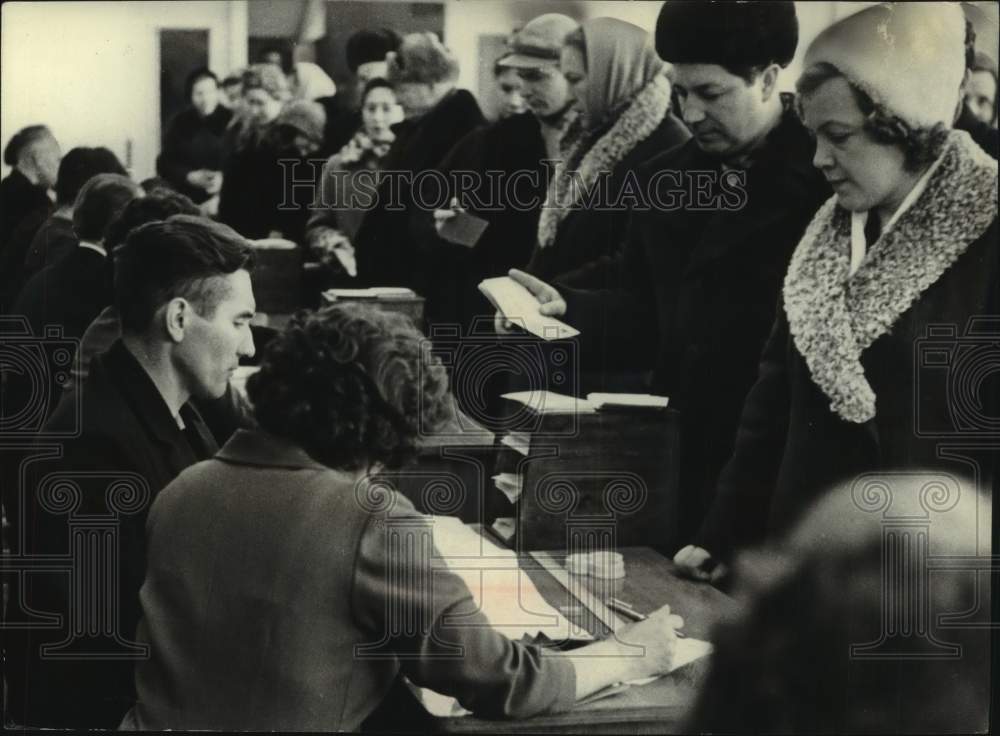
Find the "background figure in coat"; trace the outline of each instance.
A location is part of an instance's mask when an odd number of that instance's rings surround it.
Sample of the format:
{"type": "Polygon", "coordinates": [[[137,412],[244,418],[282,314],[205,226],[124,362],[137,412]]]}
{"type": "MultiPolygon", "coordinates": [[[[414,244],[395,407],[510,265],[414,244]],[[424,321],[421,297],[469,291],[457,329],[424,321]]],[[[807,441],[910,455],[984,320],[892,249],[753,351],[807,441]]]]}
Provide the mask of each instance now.
{"type": "Polygon", "coordinates": [[[486,121],[477,102],[468,91],[454,88],[459,70],[457,60],[432,32],[406,35],[397,52],[390,52],[388,59],[388,75],[406,119],[392,127],[396,138],[383,161],[383,169],[399,173],[380,181],[372,208],[366,213],[355,239],[358,278],[362,285],[408,286],[432,300],[427,291],[428,266],[422,259],[409,227],[411,213],[418,207],[429,211],[443,205],[439,177],[425,177],[423,187],[413,188],[412,182],[421,183],[420,175],[436,166],[452,146],[464,135],[486,121]]]}
{"type": "Polygon", "coordinates": [[[950,472],[973,467],[985,490],[996,476],[996,445],[967,457],[940,449],[939,435],[976,438],[996,420],[1000,386],[996,372],[973,376],[953,375],[950,380],[973,381],[973,398],[957,397],[945,374],[970,368],[959,363],[939,366],[920,356],[933,349],[938,335],[947,345],[989,334],[999,312],[1000,256],[997,246],[997,164],[965,132],[951,130],[964,74],[962,10],[956,5],[897,3],[861,11],[828,28],[810,46],[798,86],[805,123],[817,135],[814,162],[837,194],[820,209],[794,253],[784,284],[782,308],[761,360],[758,379],[746,401],[734,455],[720,476],[718,496],[694,544],[681,550],[675,559],[682,569],[700,577],[719,577],[725,570],[718,564],[710,575],[704,568],[710,555],[725,561],[732,551],[783,531],[813,503],[825,486],[885,467],[920,467],[950,472]]]}
{"type": "Polygon", "coordinates": [[[779,74],[794,56],[799,31],[793,3],[666,3],[660,11],[655,43],[660,56],[671,64],[683,118],[694,135],[687,143],[648,162],[636,172],[637,190],[648,194],[649,207],[635,207],[628,229],[616,288],[601,290],[555,288],[525,274],[514,274],[539,296],[546,312],[559,315],[581,330],[579,346],[581,366],[599,377],[653,367],[649,390],[668,397],[681,414],[679,539],[663,539],[663,549],[671,553],[696,531],[714,496],[719,472],[731,455],[744,401],[756,378],[759,356],[772,326],[781,282],[791,255],[813,213],[829,195],[829,186],[811,164],[815,144],[797,116],[791,98],[779,95],[779,74]],[[696,201],[695,182],[707,176],[710,183],[696,201]]]}
{"type": "Polygon", "coordinates": [[[168,126],[163,141],[163,149],[157,160],[157,172],[177,191],[187,196],[198,205],[221,192],[226,130],[234,114],[220,103],[220,90],[217,76],[205,67],[190,72],[186,82],[187,96],[192,105],[177,114],[168,126]]]}
{"type": "Polygon", "coordinates": [[[536,246],[526,270],[544,280],[558,279],[562,283],[583,288],[599,288],[610,285],[604,278],[610,271],[599,263],[616,257],[621,247],[630,209],[622,198],[636,167],[659,154],[670,151],[690,138],[689,132],[670,111],[671,91],[666,75],[667,67],[652,47],[648,32],[632,24],[612,18],[597,18],[586,21],[565,39],[559,62],[580,115],[562,138],[560,162],[556,165],[540,217],[536,246]]]}
{"type": "Polygon", "coordinates": [[[56,196],[55,209],[50,215],[47,208],[37,209],[16,227],[0,260],[0,304],[9,307],[28,280],[41,269],[58,261],[74,250],[79,240],[73,229],[74,204],[83,185],[94,176],[103,173],[128,174],[113,152],[103,147],[94,148],[78,147],[70,150],[60,161],[55,189],[56,196]]]}
{"type": "Polygon", "coordinates": [[[361,104],[361,126],[344,146],[325,163],[320,179],[317,199],[312,206],[306,233],[306,241],[313,255],[319,258],[327,271],[326,280],[342,282],[358,275],[353,242],[367,210],[371,205],[371,197],[365,190],[376,184],[378,171],[395,138],[391,126],[402,118],[402,113],[391,85],[385,79],[373,79],[366,85],[361,104]]]}
{"type": "Polygon", "coordinates": [[[988,559],[991,498],[977,493],[975,480],[960,475],[907,468],[874,473],[829,490],[794,529],[767,548],[742,551],[734,569],[738,613],[712,630],[712,666],[683,730],[689,733],[887,734],[986,733],[990,729],[990,576],[971,570],[929,570],[929,560],[988,559]],[[888,563],[885,553],[914,552],[888,563]],[[915,583],[930,572],[931,585],[915,583]],[[918,539],[927,545],[921,555],[915,548],[918,539]],[[908,536],[906,516],[914,523],[908,536]]]}
{"type": "Polygon", "coordinates": [[[357,731],[401,672],[414,683],[455,697],[465,708],[488,718],[512,718],[571,707],[574,701],[614,682],[664,671],[669,665],[681,620],[665,607],[615,637],[562,656],[511,640],[490,626],[461,578],[432,564],[435,524],[393,490],[371,484],[369,476],[382,468],[398,468],[416,453],[420,426],[437,427],[452,413],[444,368],[409,318],[354,304],[299,314],[266,349],[260,371],[249,379],[247,389],[260,430],[238,432],[213,459],[186,470],[159,495],[149,515],[149,552],[138,638],[151,652],[136,668],[137,705],[121,725],[125,728],[308,731],[357,731]]]}
{"type": "Polygon", "coordinates": [[[275,191],[281,187],[280,172],[276,165],[276,155],[269,136],[270,131],[285,105],[290,100],[290,91],[286,76],[279,67],[272,64],[255,64],[243,74],[244,115],[228,128],[226,141],[228,158],[225,165],[218,214],[219,220],[230,226],[246,238],[257,239],[270,237],[275,217],[273,202],[275,191]]]}
{"type": "Polygon", "coordinates": [[[240,358],[254,355],[254,346],[249,324],[255,310],[250,278],[252,248],[232,229],[204,218],[180,215],[135,229],[115,252],[115,296],[120,312],[123,336],[106,352],[93,359],[89,375],[79,394],[66,395],[45,425],[43,435],[65,436],[62,456],[33,462],[25,496],[24,550],[31,555],[70,554],[72,520],[58,510],[59,478],[73,484],[78,514],[105,515],[116,512],[117,555],[100,560],[102,571],[110,565],[115,574],[90,576],[74,594],[69,575],[36,574],[24,576],[24,609],[60,615],[62,628],[30,629],[3,641],[22,679],[9,680],[11,717],[20,724],[58,728],[115,728],[134,701],[133,659],[100,655],[134,653],[135,627],[139,617],[139,589],[144,575],[146,514],[157,493],[183,469],[214,454],[218,445],[189,399],[193,396],[216,399],[224,395],[240,358]],[[83,648],[82,657],[61,660],[39,654],[43,646],[58,646],[62,641],[83,648]],[[117,602],[117,609],[79,607],[78,597],[117,602]],[[75,638],[75,632],[92,629],[104,635],[75,638]]]}
{"type": "MultiPolygon", "coordinates": [[[[412,213],[411,227],[429,263],[430,294],[435,296],[425,307],[429,323],[459,324],[466,335],[476,317],[490,314],[489,304],[477,288],[482,279],[505,274],[509,268],[524,268],[535,245],[539,217],[550,175],[546,137],[559,137],[574,114],[569,87],[557,64],[565,37],[579,27],[576,21],[561,14],[546,14],[532,20],[509,40],[511,51],[496,63],[518,76],[529,111],[504,118],[470,132],[455,145],[436,168],[449,178],[453,206],[433,212],[434,231],[430,229],[431,214],[418,209],[412,213]],[[456,244],[439,237],[442,227],[460,211],[465,211],[490,223],[473,247],[456,244]],[[473,188],[462,184],[470,175],[478,178],[473,188]],[[461,194],[462,203],[453,198],[461,194]]],[[[457,398],[465,406],[466,396],[457,398]]]]}
{"type": "Polygon", "coordinates": [[[24,217],[38,209],[51,210],[51,203],[48,192],[55,185],[61,156],[58,142],[45,125],[31,125],[17,132],[9,141],[3,152],[3,162],[13,170],[0,183],[0,254],[5,251],[11,234],[24,217]]]}

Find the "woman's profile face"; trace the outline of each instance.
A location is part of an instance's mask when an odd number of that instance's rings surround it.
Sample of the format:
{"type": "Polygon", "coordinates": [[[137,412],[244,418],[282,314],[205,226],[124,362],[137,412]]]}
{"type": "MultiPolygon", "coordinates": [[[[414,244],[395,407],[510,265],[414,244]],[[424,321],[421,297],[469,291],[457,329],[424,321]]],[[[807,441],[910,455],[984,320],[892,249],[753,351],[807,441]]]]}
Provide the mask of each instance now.
{"type": "Polygon", "coordinates": [[[587,94],[587,72],[586,61],[582,52],[575,46],[567,45],[562,50],[560,60],[560,69],[569,86],[570,94],[577,108],[582,112],[586,112],[587,94]]]}
{"type": "Polygon", "coordinates": [[[386,138],[389,132],[389,126],[398,119],[398,106],[395,94],[392,89],[385,87],[375,87],[368,92],[364,99],[361,112],[364,131],[371,139],[378,140],[386,138]]]}
{"type": "Polygon", "coordinates": [[[499,113],[502,118],[522,113],[527,109],[524,97],[522,93],[523,83],[515,69],[505,68],[497,75],[496,79],[500,102],[499,113]]]}
{"type": "Polygon", "coordinates": [[[837,195],[839,204],[847,210],[860,212],[876,208],[894,212],[914,183],[914,175],[904,168],[904,155],[900,146],[876,142],[863,127],[865,118],[847,81],[841,77],[836,77],[823,83],[814,91],[802,97],[802,109],[805,122],[816,138],[816,150],[812,164],[823,173],[837,195]]]}

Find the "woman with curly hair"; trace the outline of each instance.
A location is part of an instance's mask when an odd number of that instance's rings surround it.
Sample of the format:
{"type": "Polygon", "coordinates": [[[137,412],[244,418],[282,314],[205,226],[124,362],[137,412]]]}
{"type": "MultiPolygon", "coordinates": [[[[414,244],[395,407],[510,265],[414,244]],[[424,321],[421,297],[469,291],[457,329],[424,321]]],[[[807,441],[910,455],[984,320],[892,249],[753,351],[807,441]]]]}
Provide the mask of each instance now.
{"type": "Polygon", "coordinates": [[[429,431],[448,418],[450,401],[445,370],[408,318],[352,304],[299,316],[266,348],[261,367],[246,385],[260,429],[238,432],[213,459],[188,469],[157,496],[148,518],[147,574],[141,593],[143,618],[136,637],[150,652],[136,670],[137,703],[122,725],[134,728],[311,731],[355,731],[382,700],[401,671],[414,683],[455,697],[465,708],[485,717],[520,717],[563,708],[610,683],[667,671],[681,621],[665,607],[611,639],[562,655],[510,640],[491,628],[461,578],[431,565],[434,520],[418,514],[407,499],[368,479],[381,468],[398,467],[414,454],[419,430],[429,431]],[[635,656],[635,644],[645,647],[645,656],[635,656]]]}
{"type": "MultiPolygon", "coordinates": [[[[965,464],[940,457],[939,434],[971,437],[995,424],[999,384],[988,357],[959,361],[962,336],[974,341],[996,338],[988,328],[1000,312],[1000,253],[997,224],[998,165],[965,132],[951,129],[961,103],[965,28],[961,7],[947,3],[891,3],[866,9],[829,27],[810,45],[798,85],[804,122],[817,138],[814,162],[836,194],[820,208],[794,252],[783,284],[783,306],[761,359],[758,380],[746,399],[733,457],[721,474],[716,501],[694,544],[679,551],[675,562],[702,579],[718,577],[725,569],[708,561],[782,531],[834,482],[888,466],[955,469],[965,464]],[[942,346],[924,356],[925,339],[942,346]]],[[[982,466],[982,483],[989,488],[995,454],[982,466]]]]}

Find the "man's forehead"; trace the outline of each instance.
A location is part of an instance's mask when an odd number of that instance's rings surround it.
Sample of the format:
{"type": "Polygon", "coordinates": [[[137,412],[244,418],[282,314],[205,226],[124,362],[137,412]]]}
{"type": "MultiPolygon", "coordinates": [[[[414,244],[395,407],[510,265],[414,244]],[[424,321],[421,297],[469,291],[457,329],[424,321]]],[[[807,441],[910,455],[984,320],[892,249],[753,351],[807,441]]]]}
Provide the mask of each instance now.
{"type": "Polygon", "coordinates": [[[742,81],[740,77],[732,74],[721,65],[704,63],[692,64],[683,63],[673,65],[672,74],[674,81],[678,84],[690,88],[712,84],[721,85],[730,85],[737,81],[742,81]]]}

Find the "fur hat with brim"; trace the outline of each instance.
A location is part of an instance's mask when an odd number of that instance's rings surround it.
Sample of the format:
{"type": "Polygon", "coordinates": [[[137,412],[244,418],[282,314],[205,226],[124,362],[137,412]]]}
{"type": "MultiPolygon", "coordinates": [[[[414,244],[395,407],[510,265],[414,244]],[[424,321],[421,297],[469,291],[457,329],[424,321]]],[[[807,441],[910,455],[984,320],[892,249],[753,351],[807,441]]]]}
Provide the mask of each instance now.
{"type": "Polygon", "coordinates": [[[655,48],[660,58],[671,64],[716,64],[731,71],[776,63],[783,67],[787,66],[794,56],[798,41],[798,23],[794,3],[790,1],[745,2],[700,0],[696,1],[667,0],[662,7],[657,20],[655,32],[655,48]]]}
{"type": "Polygon", "coordinates": [[[420,32],[406,35],[396,52],[391,52],[387,55],[388,69],[388,80],[391,84],[410,83],[432,84],[457,80],[459,73],[459,66],[456,57],[439,39],[437,35],[431,32],[420,32]]]}
{"type": "Polygon", "coordinates": [[[579,27],[578,22],[565,15],[554,13],[537,16],[512,35],[508,43],[511,52],[500,61],[502,66],[516,68],[537,68],[558,66],[562,47],[567,36],[579,27]]]}
{"type": "Polygon", "coordinates": [[[930,128],[939,123],[951,128],[959,101],[965,70],[965,20],[960,4],[951,2],[897,2],[870,7],[840,21],[823,31],[811,44],[805,56],[804,66],[807,71],[816,64],[825,63],[833,66],[851,82],[914,129],[930,128]]]}
{"type": "Polygon", "coordinates": [[[326,117],[324,108],[317,102],[302,100],[297,100],[287,104],[280,114],[276,122],[277,126],[290,128],[317,142],[322,142],[324,138],[324,132],[326,117]]]}

